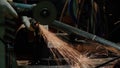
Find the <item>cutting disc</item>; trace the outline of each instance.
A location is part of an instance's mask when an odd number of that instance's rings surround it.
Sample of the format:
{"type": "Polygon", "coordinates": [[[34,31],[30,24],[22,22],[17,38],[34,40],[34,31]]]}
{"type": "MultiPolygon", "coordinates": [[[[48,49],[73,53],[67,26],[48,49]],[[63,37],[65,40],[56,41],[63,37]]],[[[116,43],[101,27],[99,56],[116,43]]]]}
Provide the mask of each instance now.
{"type": "Polygon", "coordinates": [[[36,20],[40,22],[40,24],[46,25],[49,24],[54,21],[57,15],[57,12],[55,7],[54,4],[49,1],[43,1],[39,3],[33,8],[33,16],[36,20]]]}

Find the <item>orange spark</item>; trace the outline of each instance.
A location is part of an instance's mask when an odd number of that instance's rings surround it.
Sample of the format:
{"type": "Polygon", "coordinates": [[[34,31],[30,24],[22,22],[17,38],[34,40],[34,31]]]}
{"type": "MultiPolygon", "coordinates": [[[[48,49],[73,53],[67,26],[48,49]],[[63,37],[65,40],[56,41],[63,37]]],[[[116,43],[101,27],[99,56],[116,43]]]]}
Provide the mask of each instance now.
{"type": "Polygon", "coordinates": [[[60,39],[53,33],[52,33],[44,28],[42,25],[39,25],[40,31],[46,42],[51,42],[49,43],[53,46],[51,47],[55,49],[52,49],[52,52],[57,53],[53,50],[56,49],[64,58],[68,58],[66,59],[65,59],[67,63],[71,65],[71,68],[93,68],[93,64],[92,60],[87,57],[84,55],[83,55],[75,49],[71,46],[73,45],[67,43],[60,39]]]}

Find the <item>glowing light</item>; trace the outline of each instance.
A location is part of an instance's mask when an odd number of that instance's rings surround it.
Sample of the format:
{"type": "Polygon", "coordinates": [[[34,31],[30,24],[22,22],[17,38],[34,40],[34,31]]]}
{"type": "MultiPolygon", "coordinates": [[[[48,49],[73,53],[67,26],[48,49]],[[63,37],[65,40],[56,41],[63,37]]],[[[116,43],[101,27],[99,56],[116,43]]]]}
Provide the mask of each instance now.
{"type": "Polygon", "coordinates": [[[71,44],[67,43],[60,39],[53,33],[52,33],[47,30],[41,25],[39,25],[40,31],[46,42],[50,42],[53,48],[50,48],[50,49],[55,57],[57,58],[56,55],[57,55],[56,50],[65,58],[68,58],[66,59],[65,59],[67,63],[71,65],[71,68],[93,68],[93,64],[92,60],[87,57],[84,55],[83,55],[75,49],[73,48],[71,44]]]}

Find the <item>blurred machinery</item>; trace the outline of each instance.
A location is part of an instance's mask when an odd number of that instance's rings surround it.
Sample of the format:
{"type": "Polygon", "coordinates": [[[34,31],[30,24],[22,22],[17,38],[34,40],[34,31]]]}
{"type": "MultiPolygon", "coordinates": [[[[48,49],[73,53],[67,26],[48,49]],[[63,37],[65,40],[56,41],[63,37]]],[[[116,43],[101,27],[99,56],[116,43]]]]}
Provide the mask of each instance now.
{"type": "MultiPolygon", "coordinates": [[[[79,0],[68,0],[68,2],[67,5],[68,3],[67,9],[64,10],[63,16],[61,21],[59,20],[62,15],[61,13],[65,7],[65,2],[67,2],[67,1],[63,0],[55,1],[57,0],[46,0],[48,1],[40,0],[22,0],[24,1],[18,0],[13,1],[15,2],[10,2],[10,3],[15,9],[20,17],[16,22],[19,22],[18,26],[17,24],[17,29],[23,22],[25,26],[25,28],[18,29],[14,42],[13,41],[9,43],[8,47],[6,52],[9,54],[8,59],[9,60],[7,64],[10,66],[10,56],[16,56],[16,60],[27,60],[29,61],[29,65],[54,65],[58,64],[53,60],[53,55],[50,51],[48,47],[47,48],[48,43],[45,42],[42,36],[43,35],[39,35],[39,30],[36,26],[36,25],[38,22],[43,25],[47,25],[49,29],[55,33],[67,33],[67,35],[59,35],[59,37],[71,43],[86,43],[86,41],[76,41],[76,39],[85,38],[93,40],[98,42],[104,44],[104,46],[110,46],[115,48],[116,49],[120,50],[120,45],[115,43],[114,42],[119,42],[118,39],[110,39],[113,34],[114,36],[114,31],[118,33],[119,26],[112,28],[113,30],[112,32],[109,30],[111,26],[108,25],[112,25],[105,21],[111,18],[109,17],[112,17],[107,15],[110,15],[109,11],[108,5],[102,3],[109,3],[108,1],[104,2],[103,0],[102,1],[98,1],[96,0],[94,3],[93,0],[89,1],[85,0],[81,0],[81,2],[76,2],[79,0]],[[34,31],[33,31],[26,29],[30,27],[31,25],[34,29],[34,31]],[[51,59],[49,64],[48,64],[48,60],[51,59]],[[100,7],[96,7],[95,9],[94,5],[100,7]],[[108,8],[106,9],[102,8],[104,7],[108,8]],[[105,40],[107,39],[111,40],[111,41],[105,40]],[[113,40],[117,40],[113,42],[112,42],[113,40]],[[15,55],[12,53],[15,52],[15,55]],[[107,17],[103,17],[105,16],[109,16],[107,17]],[[110,26],[108,27],[107,27],[105,26],[110,26]],[[68,20],[70,19],[71,21],[68,20]],[[78,9],[78,13],[77,11],[78,9]],[[90,13],[89,11],[90,9],[90,13]],[[65,13],[66,11],[66,15],[65,13]]],[[[63,58],[62,62],[63,64],[67,64],[63,58]]],[[[119,24],[119,23],[120,22],[116,23],[119,24]]],[[[9,68],[14,68],[12,67],[11,67],[9,68]]]]}

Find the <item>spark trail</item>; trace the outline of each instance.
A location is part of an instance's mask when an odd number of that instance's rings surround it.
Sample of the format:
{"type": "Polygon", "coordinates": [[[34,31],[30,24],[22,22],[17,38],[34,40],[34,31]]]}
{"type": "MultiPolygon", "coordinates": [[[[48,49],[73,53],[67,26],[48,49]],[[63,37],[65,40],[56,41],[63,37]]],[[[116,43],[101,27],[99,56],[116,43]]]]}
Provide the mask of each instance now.
{"type": "Polygon", "coordinates": [[[66,62],[71,65],[71,68],[93,68],[93,64],[94,65],[91,59],[90,59],[84,55],[83,55],[75,49],[71,46],[73,45],[67,43],[60,39],[53,33],[47,30],[41,25],[39,25],[39,28],[41,33],[43,37],[46,42],[50,42],[52,46],[52,48],[55,48],[53,49],[52,49],[52,53],[56,54],[57,53],[53,50],[55,49],[65,58],[68,58],[64,60],[66,61],[66,62]]]}

